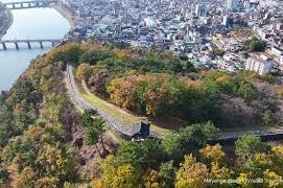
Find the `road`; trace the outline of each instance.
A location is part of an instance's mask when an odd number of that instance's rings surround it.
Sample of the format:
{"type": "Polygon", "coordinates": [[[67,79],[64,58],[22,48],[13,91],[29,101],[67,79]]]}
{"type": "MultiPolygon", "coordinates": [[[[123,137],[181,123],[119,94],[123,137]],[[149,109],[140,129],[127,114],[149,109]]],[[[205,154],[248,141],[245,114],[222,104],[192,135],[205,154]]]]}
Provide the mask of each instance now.
{"type": "Polygon", "coordinates": [[[80,95],[79,89],[77,87],[73,73],[73,67],[68,65],[65,74],[65,81],[68,95],[73,103],[77,107],[81,110],[83,111],[87,110],[94,109],[91,105],[84,100],[80,95]]]}

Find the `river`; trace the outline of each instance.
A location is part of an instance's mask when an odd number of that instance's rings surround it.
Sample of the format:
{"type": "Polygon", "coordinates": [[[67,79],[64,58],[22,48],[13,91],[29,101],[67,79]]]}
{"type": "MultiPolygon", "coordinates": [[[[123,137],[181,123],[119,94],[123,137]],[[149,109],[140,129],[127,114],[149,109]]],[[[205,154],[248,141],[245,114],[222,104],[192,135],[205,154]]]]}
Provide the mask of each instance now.
{"type": "MultiPolygon", "coordinates": [[[[2,38],[7,40],[12,39],[58,39],[63,38],[66,33],[70,30],[70,23],[59,13],[55,9],[51,8],[35,8],[33,9],[12,10],[13,20],[12,26],[8,29],[7,34],[2,38]]],[[[0,50],[0,90],[8,90],[25,69],[27,68],[31,61],[39,55],[47,51],[49,49],[33,49],[31,50],[22,48],[18,51],[14,49],[10,49],[6,51],[0,50]]],[[[15,0],[0,0],[2,2],[12,2],[15,0]]]]}

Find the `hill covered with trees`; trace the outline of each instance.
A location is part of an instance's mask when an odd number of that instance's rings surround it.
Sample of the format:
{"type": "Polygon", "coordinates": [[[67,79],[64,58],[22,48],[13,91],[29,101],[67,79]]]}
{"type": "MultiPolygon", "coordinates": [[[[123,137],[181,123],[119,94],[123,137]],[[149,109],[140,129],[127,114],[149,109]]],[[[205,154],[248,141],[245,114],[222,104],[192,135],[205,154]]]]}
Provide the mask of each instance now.
{"type": "Polygon", "coordinates": [[[259,179],[261,187],[277,187],[283,177],[283,147],[279,145],[271,145],[264,143],[257,137],[250,135],[244,136],[235,143],[235,147],[223,147],[218,144],[209,146],[209,140],[215,136],[218,128],[270,126],[281,125],[281,115],[280,106],[282,90],[271,77],[258,77],[254,74],[245,72],[234,74],[224,72],[196,70],[187,58],[176,56],[168,52],[161,52],[154,50],[123,48],[108,44],[99,44],[92,41],[87,43],[78,44],[72,43],[61,46],[34,60],[24,74],[20,77],[11,90],[2,94],[0,100],[0,183],[2,187],[34,188],[73,187],[117,188],[156,187],[198,188],[205,187],[259,187],[257,183],[251,181],[259,179]],[[64,81],[66,63],[74,65],[78,84],[84,81],[92,93],[135,114],[148,116],[153,121],[174,118],[179,119],[182,124],[177,123],[168,125],[163,121],[162,125],[173,130],[162,139],[146,139],[141,142],[125,140],[117,141],[103,120],[94,112],[81,112],[72,103],[68,97],[64,81]],[[236,182],[228,184],[228,180],[236,182]]]}
{"type": "MultiPolygon", "coordinates": [[[[230,73],[213,70],[204,71],[195,69],[192,63],[185,57],[175,55],[170,52],[162,52],[151,49],[118,48],[112,45],[103,45],[95,43],[86,48],[85,45],[77,46],[68,46],[71,53],[76,47],[79,52],[73,63],[76,67],[76,76],[79,82],[85,82],[91,92],[96,95],[112,103],[139,115],[147,116],[153,121],[166,122],[172,118],[177,119],[184,126],[188,123],[197,123],[207,121],[213,121],[217,127],[226,128],[245,126],[258,126],[274,124],[281,124],[281,112],[279,108],[281,101],[280,87],[270,75],[264,77],[260,77],[255,74],[250,72],[230,73]]],[[[170,125],[169,128],[175,129],[174,125],[170,125]]],[[[161,126],[169,127],[165,124],[161,123],[161,126]]],[[[66,58],[65,62],[70,61],[66,58]]]]}

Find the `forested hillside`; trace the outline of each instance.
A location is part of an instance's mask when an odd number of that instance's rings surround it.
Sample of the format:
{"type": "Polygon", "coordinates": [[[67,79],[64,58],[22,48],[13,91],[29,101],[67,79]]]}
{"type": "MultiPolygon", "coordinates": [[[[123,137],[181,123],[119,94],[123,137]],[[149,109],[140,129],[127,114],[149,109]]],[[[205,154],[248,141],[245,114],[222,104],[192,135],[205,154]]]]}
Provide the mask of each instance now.
{"type": "Polygon", "coordinates": [[[214,71],[198,71],[186,57],[178,57],[168,52],[161,52],[154,50],[124,48],[108,44],[99,44],[92,41],[87,43],[63,45],[36,59],[8,92],[3,92],[0,99],[0,182],[3,187],[32,188],[51,188],[56,187],[73,188],[78,187],[111,188],[134,188],[138,187],[155,188],[166,188],[175,187],[179,188],[224,187],[258,187],[254,180],[262,180],[260,187],[278,187],[283,175],[283,146],[264,143],[257,137],[248,134],[239,139],[234,146],[208,145],[210,139],[214,138],[220,129],[251,127],[251,128],[281,126],[282,113],[280,108],[281,104],[282,90],[271,76],[259,77],[246,71],[236,74],[214,71]],[[67,64],[74,66],[78,84],[85,83],[93,94],[134,114],[146,116],[159,126],[169,128],[170,132],[163,139],[152,138],[137,142],[119,138],[95,112],[83,112],[73,105],[67,94],[65,83],[65,69],[67,64]],[[174,123],[166,124],[169,119],[174,119],[174,123]],[[228,184],[229,179],[235,183],[228,184]]]}
{"type": "MultiPolygon", "coordinates": [[[[118,48],[111,45],[103,45],[95,43],[86,49],[82,46],[75,46],[80,49],[80,54],[73,63],[77,67],[76,72],[77,79],[86,83],[90,91],[99,96],[112,103],[139,115],[143,115],[149,117],[152,121],[163,122],[159,125],[174,129],[189,123],[197,123],[207,121],[213,121],[217,127],[226,128],[252,126],[252,127],[279,124],[281,123],[281,113],[280,109],[281,99],[281,90],[272,76],[260,77],[251,72],[230,73],[213,70],[199,70],[195,69],[192,63],[184,56],[178,57],[170,52],[145,49],[118,48]],[[183,125],[165,125],[171,118],[183,125]]],[[[70,53],[76,47],[69,46],[70,53]]]]}

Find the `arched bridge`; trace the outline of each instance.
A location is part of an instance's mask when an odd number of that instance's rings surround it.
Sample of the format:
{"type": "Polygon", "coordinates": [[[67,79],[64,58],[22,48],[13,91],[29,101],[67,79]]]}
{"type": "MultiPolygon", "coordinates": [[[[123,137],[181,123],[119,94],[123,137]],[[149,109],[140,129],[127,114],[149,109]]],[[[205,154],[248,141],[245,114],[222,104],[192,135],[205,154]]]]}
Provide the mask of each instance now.
{"type": "Polygon", "coordinates": [[[50,46],[54,47],[58,44],[62,42],[62,39],[33,39],[31,40],[0,40],[0,44],[2,45],[2,50],[7,50],[8,48],[8,44],[12,44],[13,44],[12,47],[9,45],[9,48],[16,48],[14,49],[20,50],[22,45],[19,44],[25,44],[28,49],[36,48],[31,44],[38,44],[39,48],[43,49],[44,48],[50,47],[50,46]]]}
{"type": "Polygon", "coordinates": [[[47,7],[51,5],[51,4],[55,4],[58,2],[55,0],[32,0],[30,1],[26,1],[12,2],[2,3],[4,4],[6,8],[11,9],[19,9],[36,8],[47,7]]]}

